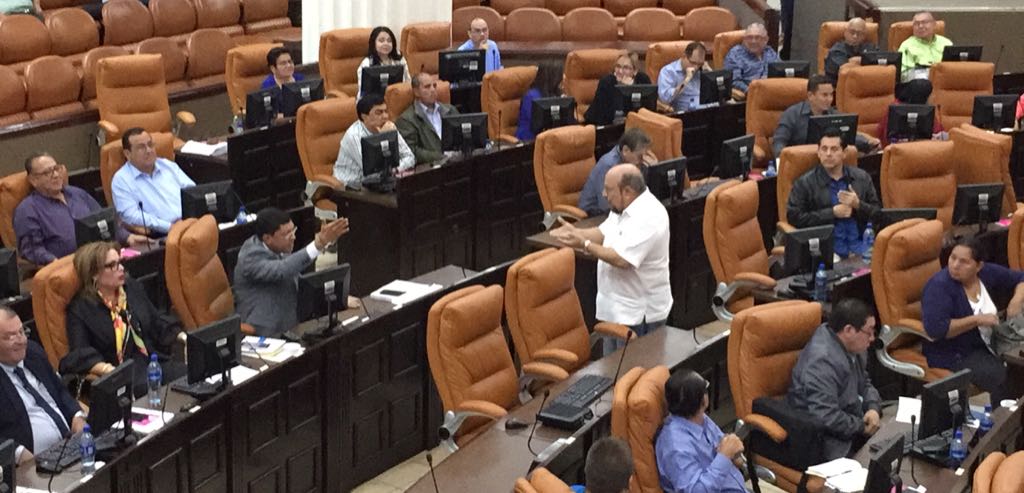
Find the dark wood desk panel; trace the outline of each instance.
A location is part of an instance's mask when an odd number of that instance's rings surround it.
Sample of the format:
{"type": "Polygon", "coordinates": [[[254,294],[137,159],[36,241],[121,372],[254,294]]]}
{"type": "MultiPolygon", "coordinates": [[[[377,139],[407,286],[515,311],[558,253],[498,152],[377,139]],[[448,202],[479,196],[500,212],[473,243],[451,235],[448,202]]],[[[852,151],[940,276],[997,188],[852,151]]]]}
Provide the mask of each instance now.
{"type": "Polygon", "coordinates": [[[231,178],[234,182],[235,188],[248,210],[257,211],[267,206],[274,206],[284,209],[291,209],[302,205],[301,192],[305,188],[306,181],[296,147],[294,119],[287,119],[283,123],[265,128],[246,131],[228,138],[228,159],[231,178]]]}
{"type": "Polygon", "coordinates": [[[703,178],[716,173],[720,158],[721,142],[745,134],[745,103],[729,103],[719,107],[705,108],[673,115],[683,121],[683,155],[687,157],[687,170],[691,179],[703,178]]]}
{"type": "Polygon", "coordinates": [[[486,155],[476,156],[472,167],[474,202],[474,257],[472,265],[478,269],[506,261],[522,255],[526,250],[524,243],[525,237],[540,230],[543,211],[533,172],[533,160],[534,146],[532,142],[520,146],[508,148],[486,155]]]}

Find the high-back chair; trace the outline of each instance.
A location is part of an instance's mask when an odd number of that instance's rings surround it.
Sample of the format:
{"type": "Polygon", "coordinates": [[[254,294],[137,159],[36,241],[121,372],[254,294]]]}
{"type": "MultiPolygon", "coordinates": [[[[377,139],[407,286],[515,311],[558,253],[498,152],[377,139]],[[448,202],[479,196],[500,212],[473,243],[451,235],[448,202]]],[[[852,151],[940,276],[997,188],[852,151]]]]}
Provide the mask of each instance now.
{"type": "Polygon", "coordinates": [[[966,123],[949,131],[950,139],[953,143],[953,159],[957,185],[977,183],[1004,183],[1004,191],[1001,215],[1005,217],[1017,209],[1016,197],[1009,168],[1012,139],[1009,135],[989,132],[966,123]]]}
{"type": "Polygon", "coordinates": [[[525,7],[514,10],[505,17],[505,36],[507,41],[562,41],[562,31],[561,22],[554,13],[544,8],[525,7]]]}
{"type": "Polygon", "coordinates": [[[151,13],[141,2],[130,0],[109,0],[103,4],[102,10],[103,40],[104,45],[122,46],[133,52],[136,44],[154,35],[154,25],[151,13]]]}
{"type": "Polygon", "coordinates": [[[61,8],[45,15],[45,25],[50,34],[52,54],[65,57],[77,67],[81,66],[85,53],[98,46],[100,42],[98,26],[84,9],[77,8],[61,8]]]}
{"type": "MultiPolygon", "coordinates": [[[[385,90],[384,97],[388,110],[391,121],[396,121],[413,103],[415,99],[411,83],[407,82],[401,82],[403,83],[391,84],[385,90]]],[[[446,81],[437,80],[437,100],[442,103],[451,104],[451,96],[450,83],[446,81]]]]}
{"type": "Polygon", "coordinates": [[[529,480],[522,478],[518,478],[514,486],[514,493],[571,493],[575,491],[544,467],[539,467],[532,471],[529,480]]]}
{"type": "Polygon", "coordinates": [[[336,29],[322,33],[320,37],[319,60],[319,69],[324,81],[325,93],[337,96],[342,93],[354,98],[358,95],[357,78],[357,68],[366,54],[365,44],[371,33],[371,28],[350,28],[348,29],[336,29]]]}
{"type": "Polygon", "coordinates": [[[0,125],[6,126],[28,121],[32,118],[27,111],[25,106],[26,98],[26,88],[23,78],[12,69],[8,67],[0,65],[0,125]]]}
{"type": "MultiPolygon", "coordinates": [[[[827,21],[822,23],[819,29],[817,52],[817,74],[824,74],[826,56],[831,47],[836,43],[844,40],[844,35],[847,25],[847,21],[827,21]]],[[[866,26],[867,34],[865,42],[873,44],[877,46],[879,33],[878,24],[873,22],[866,22],[866,26]]]]}
{"type": "Polygon", "coordinates": [[[716,6],[706,6],[691,10],[684,18],[682,26],[684,35],[686,39],[710,43],[714,41],[715,36],[720,33],[735,30],[737,26],[736,16],[729,10],[716,6]]]}
{"type": "Polygon", "coordinates": [[[26,108],[33,119],[40,120],[71,115],[81,112],[84,108],[79,99],[81,84],[81,78],[71,62],[65,58],[53,55],[47,55],[34,60],[25,67],[24,77],[26,92],[26,108]]]}
{"type": "MultiPolygon", "coordinates": [[[[787,220],[787,207],[789,195],[796,180],[819,164],[817,153],[817,144],[805,144],[785,147],[780,154],[777,165],[778,173],[776,181],[776,190],[778,218],[777,229],[785,234],[795,229],[787,220]]],[[[857,166],[858,162],[858,153],[855,146],[849,145],[845,148],[844,165],[857,166]]]]}
{"type": "Polygon", "coordinates": [[[491,140],[500,140],[504,142],[517,143],[518,139],[514,136],[518,122],[521,100],[532,84],[539,69],[535,66],[521,66],[500,69],[496,71],[489,72],[484,75],[481,91],[481,105],[482,111],[488,114],[488,135],[491,140]]]}
{"type": "Polygon", "coordinates": [[[79,280],[73,265],[73,254],[58,259],[40,269],[33,279],[32,308],[38,334],[52,367],[57,368],[61,359],[67,354],[69,348],[66,329],[66,308],[68,304],[77,293],[79,288],[79,280]]]}
{"type": "Polygon", "coordinates": [[[36,58],[50,54],[52,49],[51,38],[46,26],[37,17],[30,15],[8,15],[0,17],[0,44],[3,48],[0,52],[0,65],[5,65],[21,75],[27,64],[36,58]]]}
{"type": "Polygon", "coordinates": [[[991,492],[994,493],[1021,493],[1024,489],[1024,452],[1018,451],[1002,460],[993,478],[991,492]]]}
{"type": "Polygon", "coordinates": [[[301,28],[292,26],[292,23],[288,16],[289,6],[288,0],[245,0],[243,11],[243,27],[246,34],[266,33],[279,40],[296,40],[301,41],[301,28]]]}
{"type": "Polygon", "coordinates": [[[594,98],[600,78],[613,72],[615,61],[624,52],[616,49],[587,49],[570,51],[566,57],[563,86],[566,94],[574,98],[576,102],[576,115],[577,121],[583,121],[583,117],[594,98]]]}
{"type": "MultiPolygon", "coordinates": [[[[296,116],[296,144],[304,174],[308,182],[340,190],[345,186],[333,176],[333,169],[340,147],[340,140],[349,126],[358,120],[355,98],[330,98],[301,105],[296,116]]],[[[327,199],[314,204],[319,209],[333,210],[337,207],[327,199]]]]}
{"type": "Polygon", "coordinates": [[[937,116],[945,129],[950,129],[972,121],[974,96],[979,95],[992,95],[995,64],[987,62],[941,62],[931,66],[929,79],[934,87],[928,102],[937,106],[937,116]]]}
{"type": "Polygon", "coordinates": [[[938,218],[948,230],[950,228],[956,192],[956,179],[953,160],[953,143],[929,140],[894,144],[887,146],[883,154],[880,182],[883,206],[887,208],[934,208],[938,210],[938,218]]]}
{"type": "Polygon", "coordinates": [[[649,45],[645,57],[645,71],[651,77],[652,81],[656,81],[663,67],[680,59],[684,56],[685,48],[691,41],[686,40],[680,41],[670,41],[653,43],[649,45]]]}
{"type": "Polygon", "coordinates": [[[628,442],[634,460],[634,473],[630,480],[630,493],[661,493],[659,477],[654,447],[658,431],[667,414],[664,386],[670,375],[669,369],[665,366],[660,365],[645,371],[639,367],[631,369],[615,386],[613,392],[612,417],[613,426],[612,435],[628,442]]]}
{"type": "Polygon", "coordinates": [[[156,54],[161,56],[164,69],[165,84],[169,92],[183,91],[189,87],[189,83],[185,79],[188,59],[186,53],[176,41],[166,37],[153,37],[139,43],[136,48],[136,54],[156,54]]]}
{"type": "Polygon", "coordinates": [[[853,66],[847,65],[840,68],[836,94],[836,106],[840,112],[857,114],[858,118],[858,131],[868,134],[876,138],[880,137],[879,126],[882,121],[887,118],[889,105],[895,98],[895,85],[897,70],[894,65],[880,66],[853,66]]]}
{"type": "Polygon", "coordinates": [[[234,115],[242,115],[245,110],[247,95],[251,92],[258,90],[263,79],[265,79],[269,71],[266,60],[267,54],[272,48],[284,46],[279,43],[265,43],[236,46],[228,51],[225,63],[225,82],[229,100],[234,115]]]}
{"type": "MultiPolygon", "coordinates": [[[[100,118],[99,126],[105,132],[107,141],[112,141],[120,138],[122,132],[132,127],[140,127],[150,132],[172,132],[177,136],[178,123],[172,128],[171,117],[162,61],[160,55],[130,55],[126,56],[102,58],[98,63],[96,77],[96,87],[100,118]]],[[[175,116],[180,125],[193,126],[196,120],[194,115],[187,111],[178,111],[175,116]]],[[[174,147],[179,148],[184,142],[176,142],[174,147]]]]}
{"type": "MultiPolygon", "coordinates": [[[[1011,218],[1011,222],[1008,233],[1008,243],[1007,247],[1008,265],[1011,269],[1018,270],[1024,269],[1024,208],[1020,208],[1013,213],[1011,218]]],[[[3,181],[0,181],[0,186],[2,186],[3,181]]],[[[6,237],[4,241],[6,245],[6,237]]],[[[3,189],[0,189],[1,194],[3,189]]]]}
{"type": "Polygon", "coordinates": [[[416,75],[422,71],[432,74],[438,74],[438,53],[451,47],[451,22],[423,22],[406,24],[401,31],[401,53],[405,59],[411,76],[416,75]]]}
{"type": "Polygon", "coordinates": [[[225,83],[225,72],[227,52],[235,46],[235,41],[229,36],[220,30],[208,28],[197,30],[189,34],[185,42],[187,57],[186,75],[192,87],[206,87],[215,85],[219,86],[225,83]]]}
{"type": "MultiPolygon", "coordinates": [[[[101,183],[107,204],[113,204],[111,183],[114,175],[126,162],[121,140],[117,139],[106,143],[100,148],[100,171],[101,183]]],[[[166,132],[150,132],[155,145],[157,156],[166,159],[173,160],[175,155],[175,140],[173,134],[166,132]]]]}
{"type": "Polygon", "coordinates": [[[1000,451],[995,451],[988,454],[980,463],[974,473],[971,491],[974,493],[992,493],[992,483],[998,470],[1007,457],[1006,454],[1000,451]]]}
{"type": "Polygon", "coordinates": [[[154,35],[160,37],[167,37],[182,45],[190,33],[196,30],[197,22],[197,16],[194,5],[189,0],[150,0],[149,8],[154,24],[154,35]]]}
{"type": "Polygon", "coordinates": [[[925,284],[935,274],[941,270],[939,259],[943,235],[943,224],[937,220],[928,221],[918,218],[899,222],[885,228],[878,233],[871,258],[873,293],[879,317],[878,339],[882,341],[883,347],[875,352],[882,365],[898,373],[928,382],[949,375],[948,370],[929,367],[920,347],[920,340],[928,338],[921,320],[921,298],[925,284]]]}
{"type": "Polygon", "coordinates": [[[129,51],[119,46],[98,46],[85,53],[82,60],[82,86],[81,99],[87,109],[94,109],[98,108],[98,103],[96,97],[96,74],[98,69],[99,61],[108,57],[130,55],[129,51]]]}
{"type": "Polygon", "coordinates": [[[755,166],[762,167],[773,157],[772,144],[773,136],[783,112],[792,105],[807,100],[807,79],[799,78],[772,78],[752,81],[747,92],[746,105],[746,134],[755,134],[755,166]]]}
{"type": "MultiPolygon", "coordinates": [[[[650,149],[659,161],[667,160],[682,157],[682,145],[683,128],[682,119],[674,118],[642,108],[638,111],[627,113],[624,129],[641,128],[651,139],[650,149]]],[[[689,188],[690,184],[688,174],[684,169],[682,184],[683,189],[689,188]]]]}
{"type": "MultiPolygon", "coordinates": [[[[898,51],[900,45],[913,34],[913,25],[912,21],[900,21],[891,23],[888,30],[887,39],[888,51],[898,51]]],[[[935,33],[941,35],[945,35],[945,22],[942,20],[936,20],[935,33]]]]}
{"type": "Polygon", "coordinates": [[[565,16],[571,11],[578,8],[602,8],[601,0],[545,0],[544,7],[553,12],[559,16],[565,16]]]}
{"type": "Polygon", "coordinates": [[[488,40],[499,41],[505,40],[505,18],[497,11],[491,7],[480,5],[474,5],[455,9],[452,14],[452,42],[459,45],[469,39],[470,24],[474,19],[479,18],[483,19],[487,24],[488,28],[488,40]]]}
{"type": "Polygon", "coordinates": [[[506,16],[515,10],[523,8],[543,8],[545,5],[545,0],[492,0],[490,3],[492,8],[493,8],[501,14],[506,16]]]}
{"type": "Polygon", "coordinates": [[[672,41],[682,39],[679,23],[674,14],[669,10],[653,7],[634,9],[626,15],[623,27],[622,40],[627,41],[672,41]]]}
{"type": "Polygon", "coordinates": [[[563,18],[561,24],[562,30],[561,37],[562,41],[618,41],[618,28],[614,18],[607,10],[595,7],[581,7],[572,10],[563,18]]]}
{"type": "Polygon", "coordinates": [[[548,212],[565,214],[578,218],[587,217],[587,213],[577,207],[579,196],[588,177],[595,164],[594,149],[596,137],[596,128],[590,124],[585,126],[566,126],[548,130],[538,135],[535,143],[533,160],[535,181],[544,210],[548,212]]]}
{"type": "Polygon", "coordinates": [[[745,33],[744,29],[719,33],[715,35],[713,43],[712,58],[712,69],[719,70],[724,67],[724,59],[730,49],[734,46],[741,43],[745,33]]]}

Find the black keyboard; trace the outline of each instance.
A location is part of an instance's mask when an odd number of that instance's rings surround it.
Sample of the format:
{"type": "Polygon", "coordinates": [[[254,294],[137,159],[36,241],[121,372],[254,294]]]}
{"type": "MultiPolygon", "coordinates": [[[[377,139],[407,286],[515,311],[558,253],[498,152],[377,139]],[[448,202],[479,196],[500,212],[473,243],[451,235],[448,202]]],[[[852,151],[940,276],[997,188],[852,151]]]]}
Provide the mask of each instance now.
{"type": "MultiPolygon", "coordinates": [[[[76,433],[67,439],[59,441],[49,448],[34,455],[37,471],[42,473],[51,474],[59,473],[65,469],[81,460],[81,451],[80,447],[81,433],[76,433]]],[[[101,451],[114,449],[124,433],[120,430],[109,430],[94,438],[97,457],[101,451]]]]}
{"type": "Polygon", "coordinates": [[[613,379],[596,375],[584,375],[559,395],[538,414],[538,419],[546,425],[567,430],[576,430],[588,419],[592,416],[589,405],[596,400],[614,384],[613,379]]]}
{"type": "Polygon", "coordinates": [[[211,398],[216,395],[221,391],[221,382],[212,384],[204,380],[192,384],[188,384],[187,377],[181,377],[171,382],[171,389],[180,393],[185,394],[200,400],[205,400],[211,398]]]}

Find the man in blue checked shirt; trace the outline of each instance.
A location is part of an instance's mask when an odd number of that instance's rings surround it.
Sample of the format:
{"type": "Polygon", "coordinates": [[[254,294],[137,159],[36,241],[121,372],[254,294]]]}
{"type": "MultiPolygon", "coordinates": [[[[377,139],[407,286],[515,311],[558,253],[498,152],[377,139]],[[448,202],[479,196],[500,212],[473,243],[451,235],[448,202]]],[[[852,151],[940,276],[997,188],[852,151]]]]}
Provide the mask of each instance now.
{"type": "Polygon", "coordinates": [[[496,43],[489,40],[489,29],[486,21],[481,18],[471,20],[470,29],[468,33],[470,39],[458,47],[458,51],[478,50],[482,49],[485,50],[485,73],[498,70],[502,68],[499,50],[496,43]]]}
{"type": "Polygon", "coordinates": [[[766,78],[768,64],[780,61],[778,54],[773,48],[767,46],[768,40],[768,34],[764,25],[760,23],[752,23],[746,29],[742,43],[731,48],[724,59],[724,69],[733,71],[733,97],[740,100],[744,99],[750,83],[754,80],[766,78]]]}
{"type": "Polygon", "coordinates": [[[664,103],[672,107],[674,111],[687,111],[696,109],[700,107],[700,71],[709,69],[706,63],[706,49],[701,42],[691,42],[686,47],[682,58],[663,67],[658,75],[658,97],[664,103]]]}

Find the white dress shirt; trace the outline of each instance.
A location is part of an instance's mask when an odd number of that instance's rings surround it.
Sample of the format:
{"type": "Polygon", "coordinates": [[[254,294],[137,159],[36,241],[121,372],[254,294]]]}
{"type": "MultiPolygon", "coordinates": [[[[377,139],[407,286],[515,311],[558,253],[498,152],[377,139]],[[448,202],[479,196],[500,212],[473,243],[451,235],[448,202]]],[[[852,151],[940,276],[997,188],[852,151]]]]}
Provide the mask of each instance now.
{"type": "Polygon", "coordinates": [[[603,246],[611,248],[628,263],[628,267],[620,268],[603,261],[598,262],[597,281],[596,316],[598,320],[629,325],[637,325],[646,319],[649,323],[667,319],[673,302],[669,278],[669,221],[666,209],[650,191],[646,190],[619,214],[610,211],[608,218],[598,227],[604,236],[603,246]]]}
{"type": "Polygon", "coordinates": [[[181,219],[182,211],[180,192],[182,188],[195,186],[195,182],[184,173],[176,163],[166,159],[157,158],[152,175],[144,173],[128,162],[116,172],[111,182],[112,196],[116,210],[124,222],[130,225],[143,226],[161,232],[168,232],[172,224],[181,219]]]}
{"type": "Polygon", "coordinates": [[[440,112],[440,104],[436,102],[432,107],[428,107],[418,100],[415,103],[420,110],[421,110],[439,138],[442,136],[442,118],[440,112]]]}
{"type": "MultiPolygon", "coordinates": [[[[341,140],[339,151],[333,170],[333,176],[344,184],[356,187],[361,186],[363,178],[363,165],[361,139],[372,134],[368,128],[360,121],[355,121],[346,131],[341,140]]],[[[397,137],[399,148],[399,172],[412,168],[415,164],[415,157],[399,132],[397,137]]]]}
{"type": "MultiPolygon", "coordinates": [[[[5,364],[0,364],[17,391],[27,412],[32,430],[33,442],[33,449],[37,453],[47,449],[62,438],[60,430],[47,412],[37,404],[34,398],[23,385],[20,378],[14,374],[15,367],[22,368],[29,384],[35,388],[49,406],[55,411],[58,416],[64,416],[47,389],[21,361],[16,367],[5,364]]],[[[15,459],[19,457],[24,449],[23,444],[19,444],[15,453],[15,459]]],[[[65,423],[70,430],[70,423],[65,423]]]]}

